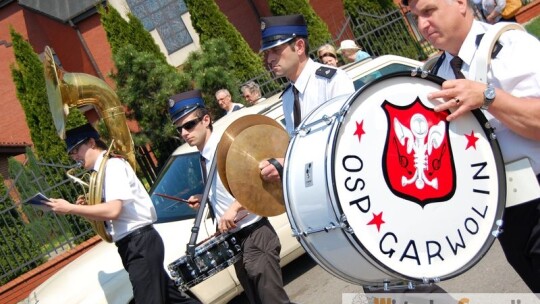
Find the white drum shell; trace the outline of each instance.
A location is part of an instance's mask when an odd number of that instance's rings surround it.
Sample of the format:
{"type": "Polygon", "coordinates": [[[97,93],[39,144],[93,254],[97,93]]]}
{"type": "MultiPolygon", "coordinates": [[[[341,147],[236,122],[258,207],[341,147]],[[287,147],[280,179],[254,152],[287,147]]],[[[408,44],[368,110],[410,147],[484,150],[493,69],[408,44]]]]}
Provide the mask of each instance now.
{"type": "MultiPolygon", "coordinates": [[[[293,231],[304,248],[319,265],[337,277],[355,284],[377,286],[387,283],[400,284],[405,281],[413,281],[418,282],[451,278],[472,267],[487,251],[495,238],[490,232],[497,233],[504,206],[504,171],[498,145],[491,143],[487,129],[482,129],[472,115],[474,124],[449,125],[450,132],[465,132],[464,128],[472,127],[480,130],[480,141],[492,145],[495,151],[484,151],[484,155],[492,165],[488,174],[495,177],[493,185],[489,186],[491,206],[480,237],[473,240],[471,244],[479,252],[466,255],[466,260],[457,266],[445,267],[439,272],[435,270],[414,269],[410,271],[385,265],[362,244],[362,239],[356,235],[361,229],[354,229],[343,219],[346,215],[339,200],[339,188],[335,184],[334,158],[339,152],[339,145],[343,124],[347,122],[350,108],[358,108],[358,99],[362,99],[362,92],[357,92],[351,97],[338,97],[325,103],[308,115],[301,124],[298,133],[291,139],[285,159],[283,178],[284,195],[287,212],[293,231]],[[421,276],[424,273],[429,273],[428,277],[421,276]]],[[[425,100],[427,91],[432,91],[441,86],[436,84],[427,84],[426,92],[421,92],[421,87],[426,85],[426,79],[422,85],[411,84],[413,92],[425,100]]],[[[395,88],[390,88],[390,95],[396,96],[395,88]]],[[[409,82],[410,75],[404,82],[409,82]]],[[[386,79],[389,84],[393,82],[386,79]]]]}

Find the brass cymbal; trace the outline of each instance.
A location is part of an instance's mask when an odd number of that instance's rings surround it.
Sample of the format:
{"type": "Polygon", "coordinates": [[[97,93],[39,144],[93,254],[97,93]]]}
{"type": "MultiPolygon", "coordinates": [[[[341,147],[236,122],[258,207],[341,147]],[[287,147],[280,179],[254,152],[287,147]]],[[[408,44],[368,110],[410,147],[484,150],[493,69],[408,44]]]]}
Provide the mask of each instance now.
{"type": "Polygon", "coordinates": [[[267,182],[262,179],[260,174],[259,163],[263,160],[270,158],[277,158],[284,157],[286,152],[289,140],[288,134],[281,126],[277,127],[269,125],[256,125],[248,128],[239,133],[231,144],[227,155],[226,164],[226,173],[232,195],[237,199],[239,203],[252,213],[262,216],[273,216],[281,214],[285,211],[282,182],[267,182]]]}
{"type": "Polygon", "coordinates": [[[216,149],[217,157],[217,169],[222,182],[229,193],[232,193],[228,181],[226,173],[226,161],[228,152],[231,145],[238,134],[247,128],[257,125],[268,125],[283,129],[283,127],[276,121],[266,116],[258,114],[251,114],[239,118],[229,125],[224,132],[216,149]]]}

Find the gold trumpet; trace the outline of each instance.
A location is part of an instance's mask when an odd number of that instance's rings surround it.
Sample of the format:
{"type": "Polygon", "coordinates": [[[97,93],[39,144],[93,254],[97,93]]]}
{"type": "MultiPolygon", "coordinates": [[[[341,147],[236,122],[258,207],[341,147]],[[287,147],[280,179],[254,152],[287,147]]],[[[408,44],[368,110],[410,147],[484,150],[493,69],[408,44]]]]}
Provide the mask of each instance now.
{"type": "MultiPolygon", "coordinates": [[[[104,121],[112,141],[98,170],[90,174],[90,181],[87,183],[71,174],[75,168],[68,170],[67,176],[75,182],[88,188],[86,203],[90,205],[102,204],[102,194],[105,171],[105,165],[110,156],[112,150],[125,158],[134,170],[136,170],[136,164],[133,141],[127,124],[124,110],[115,92],[102,80],[89,74],[79,73],[68,73],[57,68],[54,58],[52,49],[47,46],[45,50],[44,69],[49,106],[58,135],[63,139],[65,135],[65,119],[69,112],[69,108],[90,105],[94,107],[104,121]]],[[[112,238],[105,228],[105,222],[89,220],[97,234],[105,241],[112,242],[112,238]]]]}

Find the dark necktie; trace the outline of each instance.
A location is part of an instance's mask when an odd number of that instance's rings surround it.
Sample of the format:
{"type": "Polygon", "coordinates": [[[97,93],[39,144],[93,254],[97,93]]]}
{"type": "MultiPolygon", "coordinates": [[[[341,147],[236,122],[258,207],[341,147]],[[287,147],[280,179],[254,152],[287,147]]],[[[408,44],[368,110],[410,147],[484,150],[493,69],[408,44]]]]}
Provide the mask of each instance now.
{"type": "Polygon", "coordinates": [[[451,58],[450,65],[451,67],[456,79],[463,79],[465,78],[462,72],[461,73],[461,68],[463,64],[463,60],[460,57],[456,56],[452,59],[451,58]]]}
{"type": "Polygon", "coordinates": [[[208,180],[206,166],[206,160],[201,154],[200,156],[200,163],[202,171],[203,183],[206,184],[207,180],[208,180]]]}
{"type": "MultiPolygon", "coordinates": [[[[200,161],[202,172],[203,179],[203,183],[206,184],[208,180],[206,165],[206,160],[201,154],[200,156],[200,161]]],[[[212,204],[209,204],[210,208],[209,209],[211,218],[215,220],[215,216],[214,211],[211,205],[212,204]]],[[[201,202],[201,207],[203,206],[203,202],[201,202]]]]}
{"type": "Polygon", "coordinates": [[[299,96],[299,91],[295,88],[297,87],[292,86],[293,93],[294,99],[293,118],[294,116],[294,128],[297,128],[301,121],[301,114],[299,96]]]}

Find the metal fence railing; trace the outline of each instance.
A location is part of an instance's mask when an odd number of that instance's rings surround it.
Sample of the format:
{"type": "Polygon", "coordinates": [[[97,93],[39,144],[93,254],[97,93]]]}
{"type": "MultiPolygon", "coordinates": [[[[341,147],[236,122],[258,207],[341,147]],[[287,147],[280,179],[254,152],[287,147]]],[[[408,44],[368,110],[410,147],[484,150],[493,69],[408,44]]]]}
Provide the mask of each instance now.
{"type": "Polygon", "coordinates": [[[65,171],[71,167],[56,164],[40,162],[31,155],[24,165],[17,165],[16,161],[11,161],[10,168],[11,179],[7,182],[7,191],[0,201],[0,283],[3,284],[68,249],[74,248],[78,244],[95,235],[89,223],[78,216],[64,216],[34,208],[24,203],[31,197],[39,192],[49,197],[61,197],[73,202],[82,190],[77,186],[65,178],[65,171]]]}

